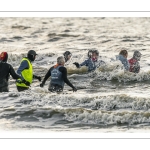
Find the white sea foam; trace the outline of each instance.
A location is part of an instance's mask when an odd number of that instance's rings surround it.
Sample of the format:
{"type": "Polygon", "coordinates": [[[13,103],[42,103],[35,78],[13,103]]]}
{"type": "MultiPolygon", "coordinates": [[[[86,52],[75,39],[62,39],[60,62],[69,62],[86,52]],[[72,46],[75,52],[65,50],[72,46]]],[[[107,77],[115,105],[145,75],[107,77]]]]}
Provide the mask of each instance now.
{"type": "MultiPolygon", "coordinates": [[[[20,128],[33,129],[38,128],[53,129],[55,131],[58,129],[67,129],[71,128],[71,132],[86,127],[86,125],[91,126],[86,130],[95,129],[94,125],[102,128],[107,125],[111,125],[115,128],[114,131],[118,131],[118,125],[128,124],[134,128],[138,127],[146,130],[150,120],[149,115],[150,104],[149,93],[149,87],[150,71],[149,67],[150,63],[149,58],[150,55],[149,50],[150,49],[148,32],[149,28],[149,18],[62,18],[0,18],[1,22],[0,35],[0,43],[1,51],[7,51],[9,55],[8,62],[17,70],[22,58],[26,57],[28,50],[33,49],[38,53],[36,59],[33,63],[34,74],[44,77],[50,67],[54,65],[58,56],[62,56],[66,50],[72,52],[72,57],[70,61],[65,64],[68,71],[68,78],[78,90],[75,94],[72,92],[70,87],[65,84],[64,92],[60,94],[52,93],[48,92],[48,85],[51,79],[48,79],[44,87],[40,89],[38,80],[35,79],[29,91],[22,92],[18,93],[15,85],[15,81],[10,77],[10,93],[0,93],[0,124],[5,128],[13,129],[20,128]],[[129,54],[128,59],[132,57],[134,51],[139,50],[142,54],[140,64],[141,66],[140,73],[136,74],[125,71],[120,61],[116,61],[115,57],[119,52],[122,47],[127,48],[129,54]],[[98,49],[100,54],[99,60],[103,60],[107,64],[99,66],[94,72],[88,73],[85,66],[78,69],[72,64],[75,62],[82,63],[87,57],[88,50],[93,48],[98,49]]],[[[107,128],[111,130],[108,126],[107,128]]]]}

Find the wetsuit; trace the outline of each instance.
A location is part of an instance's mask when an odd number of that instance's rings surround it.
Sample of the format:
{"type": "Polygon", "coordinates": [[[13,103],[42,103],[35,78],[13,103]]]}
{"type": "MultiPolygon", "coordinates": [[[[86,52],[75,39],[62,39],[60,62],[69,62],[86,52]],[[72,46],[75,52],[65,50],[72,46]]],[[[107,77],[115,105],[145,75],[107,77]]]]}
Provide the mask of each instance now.
{"type": "Polygon", "coordinates": [[[70,82],[67,77],[67,69],[63,66],[58,66],[55,70],[55,66],[54,66],[50,68],[44,78],[42,84],[43,87],[47,79],[51,76],[51,82],[50,82],[48,90],[52,92],[55,91],[62,91],[64,87],[64,83],[65,83],[74,89],[76,88],[70,83],[70,82]],[[55,80],[55,76],[55,72],[56,74],[58,73],[58,75],[57,75],[56,76],[58,76],[58,79],[55,80]]]}
{"type": "Polygon", "coordinates": [[[79,68],[82,66],[87,66],[88,67],[88,71],[92,71],[96,69],[98,67],[104,64],[105,64],[105,62],[101,60],[102,61],[92,61],[92,59],[90,58],[88,59],[87,59],[83,62],[80,64],[79,63],[79,68]]]}
{"type": "Polygon", "coordinates": [[[124,66],[125,70],[129,71],[130,65],[127,59],[122,55],[118,55],[117,57],[116,55],[116,60],[120,60],[121,62],[124,66]]]}
{"type": "Polygon", "coordinates": [[[8,92],[9,90],[8,86],[8,82],[10,75],[14,78],[12,79],[16,79],[20,78],[20,76],[16,74],[12,66],[6,62],[4,62],[0,61],[0,92],[8,92]]]}
{"type": "Polygon", "coordinates": [[[129,60],[130,66],[129,72],[130,70],[130,72],[139,73],[140,71],[140,63],[139,62],[142,54],[138,51],[136,51],[138,50],[134,51],[133,57],[129,60]]]}
{"type": "Polygon", "coordinates": [[[129,60],[130,66],[129,72],[130,70],[130,72],[139,73],[140,69],[140,64],[136,59],[132,58],[129,60]]]}

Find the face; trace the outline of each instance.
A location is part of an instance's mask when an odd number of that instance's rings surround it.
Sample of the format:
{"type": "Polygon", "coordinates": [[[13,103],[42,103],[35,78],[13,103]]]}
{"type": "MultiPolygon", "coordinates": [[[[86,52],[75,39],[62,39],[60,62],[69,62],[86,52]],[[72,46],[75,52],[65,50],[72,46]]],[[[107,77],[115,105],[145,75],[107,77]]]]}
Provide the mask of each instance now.
{"type": "Polygon", "coordinates": [[[67,59],[70,60],[71,56],[72,55],[68,55],[67,59]]]}
{"type": "Polygon", "coordinates": [[[92,58],[97,58],[97,54],[96,53],[92,53],[92,58]]]}
{"type": "Polygon", "coordinates": [[[93,61],[96,61],[98,57],[96,53],[92,53],[92,56],[91,57],[93,61]]]}
{"type": "Polygon", "coordinates": [[[128,54],[126,54],[125,57],[126,59],[128,56],[128,54]]]}

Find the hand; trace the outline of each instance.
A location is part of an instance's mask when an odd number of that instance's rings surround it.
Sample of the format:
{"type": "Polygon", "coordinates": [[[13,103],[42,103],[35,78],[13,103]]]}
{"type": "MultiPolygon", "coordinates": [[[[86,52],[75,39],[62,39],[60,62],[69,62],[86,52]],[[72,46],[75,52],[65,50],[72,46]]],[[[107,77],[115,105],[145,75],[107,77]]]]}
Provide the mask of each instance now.
{"type": "Polygon", "coordinates": [[[42,83],[41,82],[40,87],[44,87],[44,83],[42,83]]]}
{"type": "Polygon", "coordinates": [[[75,62],[72,64],[76,65],[77,68],[79,68],[79,63],[75,62]]]}
{"type": "Polygon", "coordinates": [[[78,91],[77,90],[74,86],[73,91],[74,92],[78,91]]]}
{"type": "Polygon", "coordinates": [[[35,77],[40,81],[41,81],[41,77],[39,76],[35,77]]]}
{"type": "Polygon", "coordinates": [[[21,79],[17,79],[16,82],[20,84],[22,83],[22,80],[21,79]]]}
{"type": "Polygon", "coordinates": [[[30,86],[30,82],[26,81],[27,80],[22,80],[22,83],[27,84],[25,85],[30,86]]]}

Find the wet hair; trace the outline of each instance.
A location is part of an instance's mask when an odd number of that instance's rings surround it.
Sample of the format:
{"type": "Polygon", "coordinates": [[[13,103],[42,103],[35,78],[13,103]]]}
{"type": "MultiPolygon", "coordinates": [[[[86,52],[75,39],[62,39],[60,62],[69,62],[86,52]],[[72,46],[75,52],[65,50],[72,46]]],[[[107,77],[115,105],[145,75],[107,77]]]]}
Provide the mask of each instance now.
{"type": "Polygon", "coordinates": [[[61,56],[57,58],[57,64],[61,65],[62,64],[66,61],[65,60],[63,56],[61,56]]]}
{"type": "Polygon", "coordinates": [[[97,56],[99,56],[99,54],[98,50],[94,49],[93,50],[89,50],[88,53],[88,57],[91,57],[92,53],[96,53],[97,56]]]}
{"type": "Polygon", "coordinates": [[[128,54],[127,50],[121,50],[119,54],[120,55],[126,56],[128,54]]]}
{"type": "Polygon", "coordinates": [[[71,55],[72,55],[70,51],[67,51],[63,53],[65,60],[66,63],[68,60],[68,56],[71,55]]]}
{"type": "Polygon", "coordinates": [[[138,50],[134,51],[133,58],[137,60],[140,60],[142,54],[138,51],[136,51],[138,50]]]}

